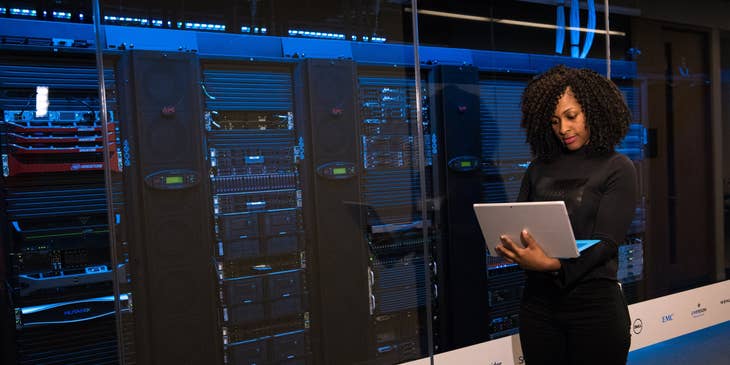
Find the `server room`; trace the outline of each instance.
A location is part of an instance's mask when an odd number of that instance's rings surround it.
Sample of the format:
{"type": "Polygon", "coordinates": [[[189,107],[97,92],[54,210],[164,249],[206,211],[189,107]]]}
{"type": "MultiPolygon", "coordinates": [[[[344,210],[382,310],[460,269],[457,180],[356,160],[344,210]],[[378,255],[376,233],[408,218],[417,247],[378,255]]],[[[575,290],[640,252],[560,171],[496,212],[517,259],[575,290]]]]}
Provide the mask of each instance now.
{"type": "Polygon", "coordinates": [[[91,0],[0,0],[0,363],[9,365],[174,364],[210,365],[473,364],[524,365],[518,330],[526,271],[487,248],[472,204],[514,202],[533,156],[522,123],[522,94],[531,79],[557,65],[593,70],[615,82],[632,114],[628,132],[615,149],[629,158],[636,172],[638,197],[630,226],[617,251],[617,278],[631,315],[629,364],[724,364],[730,357],[730,238],[726,234],[730,213],[730,128],[730,1],[562,0],[407,1],[403,0],[225,0],[191,1],[91,0]]]}

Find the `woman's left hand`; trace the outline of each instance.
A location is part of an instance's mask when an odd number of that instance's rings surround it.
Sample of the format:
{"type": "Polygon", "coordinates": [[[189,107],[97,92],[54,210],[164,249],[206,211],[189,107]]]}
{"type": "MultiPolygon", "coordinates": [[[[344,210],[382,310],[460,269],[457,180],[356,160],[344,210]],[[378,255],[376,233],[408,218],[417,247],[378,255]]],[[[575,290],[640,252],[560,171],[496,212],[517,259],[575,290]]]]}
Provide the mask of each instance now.
{"type": "Polygon", "coordinates": [[[523,248],[514,243],[508,236],[501,236],[501,244],[496,247],[498,254],[512,263],[516,263],[523,269],[535,271],[556,271],[560,269],[561,265],[559,260],[547,256],[541,247],[534,239],[527,230],[523,230],[521,234],[521,240],[525,248],[523,248]]]}

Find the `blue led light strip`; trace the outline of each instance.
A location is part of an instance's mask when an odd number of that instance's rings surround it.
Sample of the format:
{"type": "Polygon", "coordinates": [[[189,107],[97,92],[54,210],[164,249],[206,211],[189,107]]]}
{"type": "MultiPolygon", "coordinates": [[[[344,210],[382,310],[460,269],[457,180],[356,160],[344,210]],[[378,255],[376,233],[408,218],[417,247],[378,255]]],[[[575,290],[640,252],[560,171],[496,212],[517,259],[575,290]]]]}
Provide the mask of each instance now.
{"type": "Polygon", "coordinates": [[[33,17],[37,16],[37,11],[33,9],[10,8],[10,14],[12,15],[29,16],[33,16],[33,17]]]}
{"type": "Polygon", "coordinates": [[[298,30],[290,29],[288,32],[289,36],[297,36],[313,38],[327,39],[331,39],[344,40],[345,36],[344,34],[325,32],[308,31],[302,30],[298,30]]]}
{"type": "MultiPolygon", "coordinates": [[[[104,297],[92,298],[83,300],[55,303],[45,305],[35,306],[20,308],[22,314],[30,314],[63,306],[83,303],[96,302],[111,302],[114,300],[114,296],[106,296],[104,297]]],[[[128,299],[128,294],[120,294],[120,300],[124,301],[128,299]]]]}

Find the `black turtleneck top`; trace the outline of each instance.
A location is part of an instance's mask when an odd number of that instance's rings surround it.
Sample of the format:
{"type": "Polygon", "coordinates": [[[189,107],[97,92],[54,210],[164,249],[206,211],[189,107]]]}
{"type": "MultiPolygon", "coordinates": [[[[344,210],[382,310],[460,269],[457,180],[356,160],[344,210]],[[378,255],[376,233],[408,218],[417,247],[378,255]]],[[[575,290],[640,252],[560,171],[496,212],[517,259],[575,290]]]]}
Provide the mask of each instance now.
{"type": "Polygon", "coordinates": [[[561,259],[561,269],[556,273],[548,273],[528,271],[528,286],[536,286],[546,289],[553,286],[564,289],[572,287],[579,283],[600,279],[617,280],[618,258],[618,245],[623,242],[635,212],[637,193],[637,183],[636,172],[632,161],[625,156],[616,152],[601,157],[589,157],[584,148],[576,151],[565,151],[557,158],[551,161],[535,160],[530,164],[522,181],[518,201],[564,201],[569,215],[575,239],[599,239],[599,243],[583,251],[578,258],[568,259],[561,259]]]}

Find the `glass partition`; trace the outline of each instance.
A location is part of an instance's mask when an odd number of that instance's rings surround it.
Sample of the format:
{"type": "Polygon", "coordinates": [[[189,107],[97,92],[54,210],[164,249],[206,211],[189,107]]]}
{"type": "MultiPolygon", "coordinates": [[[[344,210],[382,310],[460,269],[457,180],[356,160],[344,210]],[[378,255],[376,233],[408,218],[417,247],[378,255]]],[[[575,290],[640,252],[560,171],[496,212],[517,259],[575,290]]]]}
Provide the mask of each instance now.
{"type": "Polygon", "coordinates": [[[272,364],[392,364],[426,357],[433,352],[438,292],[431,282],[440,258],[434,248],[442,226],[436,223],[431,177],[437,155],[435,129],[431,121],[432,97],[426,85],[428,75],[414,66],[410,18],[401,4],[312,1],[307,3],[250,1],[233,3],[155,4],[130,1],[102,2],[101,15],[107,65],[116,71],[117,112],[120,122],[123,168],[121,190],[125,198],[116,245],[127,261],[120,266],[120,289],[133,303],[123,340],[134,345],[133,361],[141,363],[272,364]]]}
{"type": "Polygon", "coordinates": [[[113,84],[114,69],[97,67],[95,51],[97,43],[92,25],[92,1],[63,1],[43,3],[28,1],[13,1],[0,3],[0,83],[2,87],[0,98],[0,147],[2,158],[0,233],[0,360],[3,364],[118,364],[119,349],[115,315],[120,309],[116,304],[113,285],[114,261],[110,252],[110,232],[114,227],[107,200],[108,189],[105,168],[115,177],[120,173],[119,147],[120,137],[116,112],[103,113],[105,106],[116,104],[115,95],[109,95],[105,103],[99,95],[100,75],[113,84]]]}

